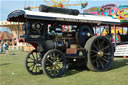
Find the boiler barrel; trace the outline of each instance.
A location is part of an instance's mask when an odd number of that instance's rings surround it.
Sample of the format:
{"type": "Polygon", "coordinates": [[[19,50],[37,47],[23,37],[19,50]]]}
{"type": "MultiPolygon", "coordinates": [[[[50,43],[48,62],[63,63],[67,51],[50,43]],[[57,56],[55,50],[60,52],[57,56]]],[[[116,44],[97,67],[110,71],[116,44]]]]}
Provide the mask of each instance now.
{"type": "Polygon", "coordinates": [[[56,49],[64,50],[66,47],[64,42],[62,41],[57,41],[51,40],[47,40],[43,43],[43,47],[45,50],[56,49]]]}

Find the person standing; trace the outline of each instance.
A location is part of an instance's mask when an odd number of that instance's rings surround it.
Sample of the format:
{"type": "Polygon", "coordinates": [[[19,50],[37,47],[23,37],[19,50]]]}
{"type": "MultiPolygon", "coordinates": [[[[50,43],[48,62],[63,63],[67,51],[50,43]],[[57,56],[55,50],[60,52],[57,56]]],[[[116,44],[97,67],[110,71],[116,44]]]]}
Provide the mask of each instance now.
{"type": "Polygon", "coordinates": [[[9,48],[8,42],[5,42],[4,45],[5,53],[8,54],[8,46],[9,48]]]}
{"type": "Polygon", "coordinates": [[[1,42],[1,52],[4,52],[3,46],[4,44],[3,39],[1,42]]]}

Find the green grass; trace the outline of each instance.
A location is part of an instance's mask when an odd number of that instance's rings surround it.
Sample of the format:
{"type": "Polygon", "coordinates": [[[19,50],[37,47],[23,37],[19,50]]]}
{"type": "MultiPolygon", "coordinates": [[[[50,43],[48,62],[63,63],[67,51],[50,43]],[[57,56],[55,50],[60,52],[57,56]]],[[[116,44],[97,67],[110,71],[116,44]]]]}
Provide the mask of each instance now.
{"type": "Polygon", "coordinates": [[[119,58],[115,58],[111,68],[109,71],[103,72],[94,72],[86,70],[82,70],[80,71],[74,70],[66,71],[64,76],[59,78],[53,79],[48,78],[45,74],[35,76],[28,73],[25,68],[24,63],[25,56],[29,53],[25,52],[21,52],[17,51],[18,52],[12,52],[10,53],[15,53],[15,55],[12,55],[0,54],[0,85],[127,85],[128,83],[128,59],[119,58]]]}

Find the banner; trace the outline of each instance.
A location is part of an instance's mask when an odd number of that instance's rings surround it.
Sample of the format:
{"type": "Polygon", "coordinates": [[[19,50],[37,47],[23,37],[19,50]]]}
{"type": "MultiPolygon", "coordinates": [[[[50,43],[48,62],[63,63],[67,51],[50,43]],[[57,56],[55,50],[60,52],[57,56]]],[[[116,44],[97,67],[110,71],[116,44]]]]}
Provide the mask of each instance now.
{"type": "Polygon", "coordinates": [[[126,45],[117,45],[114,55],[115,56],[128,56],[128,44],[124,44],[126,45]]]}

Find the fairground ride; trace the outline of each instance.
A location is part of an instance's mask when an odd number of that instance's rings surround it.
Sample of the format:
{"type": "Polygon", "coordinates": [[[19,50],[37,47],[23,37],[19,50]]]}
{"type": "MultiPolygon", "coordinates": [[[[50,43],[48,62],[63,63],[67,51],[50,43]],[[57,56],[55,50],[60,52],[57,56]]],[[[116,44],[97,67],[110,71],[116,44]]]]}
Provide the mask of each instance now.
{"type": "MultiPolygon", "coordinates": [[[[68,7],[69,6],[80,6],[80,4],[82,8],[84,8],[88,5],[87,1],[86,3],[82,3],[81,0],[80,1],[81,3],[72,4],[68,4],[69,2],[69,0],[43,0],[43,2],[49,6],[53,7],[64,8],[68,7]]],[[[33,7],[29,6],[24,8],[30,10],[35,9],[40,7],[37,6],[31,6],[33,7]]]]}

